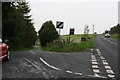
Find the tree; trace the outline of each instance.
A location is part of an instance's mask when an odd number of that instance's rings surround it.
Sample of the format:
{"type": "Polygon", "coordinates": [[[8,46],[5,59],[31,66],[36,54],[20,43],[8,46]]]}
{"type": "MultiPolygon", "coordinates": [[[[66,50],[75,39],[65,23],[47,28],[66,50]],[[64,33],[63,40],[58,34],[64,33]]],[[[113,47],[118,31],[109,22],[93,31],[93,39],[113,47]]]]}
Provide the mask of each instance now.
{"type": "Polygon", "coordinates": [[[23,27],[25,28],[24,31],[26,33],[22,33],[26,36],[22,37],[25,39],[23,39],[24,41],[23,42],[26,47],[32,46],[35,42],[37,38],[37,33],[34,28],[32,21],[33,20],[29,18],[31,18],[31,15],[29,14],[31,9],[29,7],[28,2],[24,2],[20,3],[21,2],[17,3],[20,5],[17,5],[17,9],[19,13],[20,13],[24,20],[25,24],[26,25],[28,25],[23,27]],[[27,44],[26,42],[27,40],[27,44]],[[28,40],[29,40],[29,41],[28,42],[28,40]]]}
{"type": "Polygon", "coordinates": [[[35,42],[37,38],[37,32],[36,32],[32,22],[31,15],[29,15],[30,11],[30,9],[27,2],[6,2],[2,3],[2,25],[3,23],[2,30],[3,34],[2,32],[3,37],[2,35],[3,40],[7,39],[8,41],[9,39],[9,44],[12,49],[21,48],[28,48],[32,47],[35,42]]]}
{"type": "Polygon", "coordinates": [[[120,36],[120,24],[117,25],[111,28],[109,32],[111,33],[109,34],[119,34],[120,36]]]}
{"type": "Polygon", "coordinates": [[[88,34],[90,30],[89,31],[89,26],[87,25],[85,25],[84,32],[84,34],[88,34]]]}
{"type": "Polygon", "coordinates": [[[54,41],[52,40],[58,39],[58,33],[55,28],[55,27],[52,22],[53,21],[46,21],[42,26],[40,30],[38,31],[39,35],[39,37],[41,44],[42,47],[46,46],[47,43],[52,42],[54,41]]]}

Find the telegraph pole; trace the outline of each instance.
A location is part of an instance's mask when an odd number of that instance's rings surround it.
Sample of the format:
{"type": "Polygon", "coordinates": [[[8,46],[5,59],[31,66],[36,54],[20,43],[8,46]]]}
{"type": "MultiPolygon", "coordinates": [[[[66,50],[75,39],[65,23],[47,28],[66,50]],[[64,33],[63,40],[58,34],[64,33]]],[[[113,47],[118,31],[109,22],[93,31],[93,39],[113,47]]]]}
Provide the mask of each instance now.
{"type": "Polygon", "coordinates": [[[93,25],[93,32],[92,32],[94,35],[94,26],[96,25],[93,25]]]}

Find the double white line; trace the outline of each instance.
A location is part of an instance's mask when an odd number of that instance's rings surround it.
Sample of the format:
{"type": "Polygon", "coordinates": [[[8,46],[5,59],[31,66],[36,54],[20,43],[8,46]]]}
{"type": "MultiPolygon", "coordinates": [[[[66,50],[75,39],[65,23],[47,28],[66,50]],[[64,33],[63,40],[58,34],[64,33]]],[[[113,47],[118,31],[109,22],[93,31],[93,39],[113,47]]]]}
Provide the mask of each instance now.
{"type": "Polygon", "coordinates": [[[113,78],[115,77],[115,73],[114,72],[107,61],[102,55],[102,54],[99,49],[96,49],[96,50],[98,54],[101,59],[104,66],[108,75],[108,77],[113,78]]]}

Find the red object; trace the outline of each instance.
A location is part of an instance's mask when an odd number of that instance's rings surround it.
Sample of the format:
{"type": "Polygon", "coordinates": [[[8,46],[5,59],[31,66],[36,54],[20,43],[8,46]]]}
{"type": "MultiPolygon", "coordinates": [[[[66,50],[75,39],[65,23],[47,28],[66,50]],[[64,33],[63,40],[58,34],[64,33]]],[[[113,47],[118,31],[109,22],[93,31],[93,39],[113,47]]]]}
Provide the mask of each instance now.
{"type": "Polygon", "coordinates": [[[3,43],[0,42],[0,60],[7,59],[8,61],[9,55],[9,50],[8,52],[9,46],[7,44],[3,43]]]}

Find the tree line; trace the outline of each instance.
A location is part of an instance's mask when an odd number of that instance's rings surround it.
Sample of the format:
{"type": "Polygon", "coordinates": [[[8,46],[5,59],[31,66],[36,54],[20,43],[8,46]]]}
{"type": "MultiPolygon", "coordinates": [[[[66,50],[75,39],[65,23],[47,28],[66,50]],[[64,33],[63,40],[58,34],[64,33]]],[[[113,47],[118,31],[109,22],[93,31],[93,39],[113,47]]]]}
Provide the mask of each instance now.
{"type": "Polygon", "coordinates": [[[120,24],[119,24],[115,26],[110,29],[109,33],[112,34],[116,34],[120,35],[120,24]]]}
{"type": "Polygon", "coordinates": [[[31,17],[32,15],[29,14],[31,9],[29,7],[28,2],[3,2],[2,5],[2,37],[3,41],[5,40],[9,40],[8,44],[9,44],[12,49],[23,48],[31,48],[34,44],[37,38],[37,32],[35,30],[31,17]]]}

